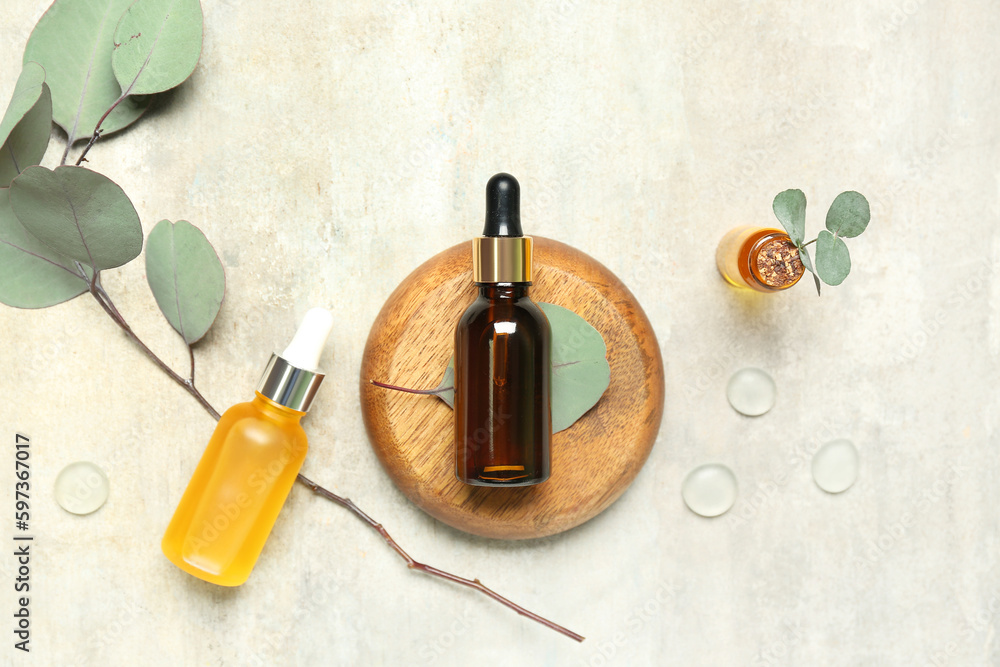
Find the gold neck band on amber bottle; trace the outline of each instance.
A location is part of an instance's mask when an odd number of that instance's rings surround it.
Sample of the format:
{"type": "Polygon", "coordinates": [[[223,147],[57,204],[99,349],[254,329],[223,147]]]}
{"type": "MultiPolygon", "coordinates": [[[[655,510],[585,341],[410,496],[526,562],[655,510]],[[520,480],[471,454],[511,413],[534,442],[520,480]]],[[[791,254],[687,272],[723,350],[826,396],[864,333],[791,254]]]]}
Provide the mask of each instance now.
{"type": "Polygon", "coordinates": [[[473,274],[475,283],[530,283],[532,279],[532,237],[478,237],[473,239],[473,274]]]}

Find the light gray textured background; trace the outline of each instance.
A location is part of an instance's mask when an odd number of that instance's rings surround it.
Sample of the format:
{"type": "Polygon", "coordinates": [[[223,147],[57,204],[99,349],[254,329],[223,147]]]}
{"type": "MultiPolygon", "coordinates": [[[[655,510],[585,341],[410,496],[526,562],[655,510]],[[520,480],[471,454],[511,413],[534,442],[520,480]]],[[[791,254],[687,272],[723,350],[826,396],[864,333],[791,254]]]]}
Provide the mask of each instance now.
{"type": "MultiPolygon", "coordinates": [[[[348,3],[205,0],[205,52],[194,76],[131,130],[97,144],[90,164],[125,187],[148,230],[161,218],[188,219],[206,231],[227,267],[228,298],[213,331],[198,347],[198,383],[219,408],[247,399],[269,352],[283,345],[306,308],[326,303],[338,314],[327,382],[308,423],[312,446],[304,472],[364,506],[418,559],[482,580],[507,596],[588,636],[579,646],[471,592],[413,573],[356,518],[296,486],[251,581],[235,591],[204,584],[172,567],[159,552],[159,539],[214,425],[197,404],[151,365],[87,296],[43,312],[0,308],[3,443],[19,430],[33,437],[33,651],[28,661],[11,647],[12,557],[2,557],[0,663],[48,665],[150,664],[957,665],[999,664],[998,372],[1000,368],[1000,159],[998,155],[1000,9],[995,3],[894,0],[871,2],[552,2],[348,3]],[[369,327],[390,290],[426,257],[479,232],[484,182],[503,169],[522,181],[526,230],[573,244],[615,270],[641,302],[655,327],[666,363],[667,411],[656,448],[632,488],[606,513],[567,534],[531,542],[498,542],[466,536],[425,516],[392,486],[366,442],[358,402],[359,363],[369,327]],[[874,209],[870,232],[850,243],[855,269],[844,285],[817,297],[806,283],[783,295],[749,298],[724,286],[713,266],[714,243],[735,223],[770,223],[773,194],[792,186],[809,196],[808,229],[815,234],[834,195],[849,188],[867,193],[874,209]],[[709,460],[729,464],[740,479],[740,498],[731,513],[714,521],[696,517],[683,506],[678,488],[686,471],[709,460]],[[73,517],[56,506],[50,488],[61,467],[82,458],[109,471],[112,498],[96,515],[73,517]],[[824,494],[811,481],[808,460],[820,442],[838,437],[853,438],[863,456],[860,481],[840,497],[824,494]],[[732,371],[751,364],[770,370],[780,388],[776,408],[757,420],[740,417],[725,404],[724,385],[732,371]]],[[[142,337],[178,369],[186,363],[183,346],[157,311],[139,261],[105,276],[108,289],[142,337]]],[[[10,98],[27,36],[48,2],[9,0],[0,17],[0,97],[10,98]]],[[[3,504],[11,508],[12,445],[4,443],[3,504]]],[[[45,163],[53,165],[62,148],[55,140],[45,163]]]]}

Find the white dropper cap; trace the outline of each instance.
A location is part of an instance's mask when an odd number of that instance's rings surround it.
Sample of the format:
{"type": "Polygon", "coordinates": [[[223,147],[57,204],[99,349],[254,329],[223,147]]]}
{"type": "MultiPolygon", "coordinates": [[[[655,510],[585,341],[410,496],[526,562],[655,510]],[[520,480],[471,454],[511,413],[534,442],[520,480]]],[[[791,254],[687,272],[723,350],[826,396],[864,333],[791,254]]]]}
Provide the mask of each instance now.
{"type": "Polygon", "coordinates": [[[317,307],[309,310],[303,318],[299,327],[292,340],[281,355],[289,364],[303,370],[314,372],[318,370],[319,361],[334,322],[332,313],[324,308],[317,307]]]}
{"type": "Polygon", "coordinates": [[[333,315],[325,308],[313,308],[307,312],[291,342],[281,356],[273,353],[255,390],[265,397],[279,404],[301,412],[307,411],[324,377],[318,370],[319,361],[333,325],[333,315]]]}

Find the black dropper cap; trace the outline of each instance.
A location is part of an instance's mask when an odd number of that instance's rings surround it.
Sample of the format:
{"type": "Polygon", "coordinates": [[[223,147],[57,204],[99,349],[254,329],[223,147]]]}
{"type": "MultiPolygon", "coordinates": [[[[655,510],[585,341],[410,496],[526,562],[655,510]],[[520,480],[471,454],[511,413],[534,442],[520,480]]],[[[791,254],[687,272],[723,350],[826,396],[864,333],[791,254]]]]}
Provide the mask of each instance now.
{"type": "Polygon", "coordinates": [[[520,221],[519,205],[520,199],[519,184],[514,177],[506,173],[498,173],[489,180],[486,187],[486,215],[483,236],[488,237],[523,237],[520,221]]]}

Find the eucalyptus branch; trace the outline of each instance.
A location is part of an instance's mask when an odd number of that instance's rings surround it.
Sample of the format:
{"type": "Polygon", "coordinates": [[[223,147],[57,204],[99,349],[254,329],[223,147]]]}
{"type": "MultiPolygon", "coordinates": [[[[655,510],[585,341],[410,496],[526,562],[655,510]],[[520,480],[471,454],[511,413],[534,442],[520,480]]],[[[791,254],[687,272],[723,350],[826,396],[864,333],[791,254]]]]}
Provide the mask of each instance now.
{"type": "Polygon", "coordinates": [[[75,164],[76,166],[80,166],[85,160],[87,154],[92,147],[101,136],[102,131],[98,125],[90,139],[75,164]]]}
{"type": "MultiPolygon", "coordinates": [[[[103,133],[102,124],[115,109],[122,102],[128,97],[128,90],[117,99],[101,117],[96,125],[92,135],[88,143],[75,163],[76,166],[80,166],[85,160],[87,154],[103,133]]],[[[75,139],[69,136],[66,150],[63,156],[62,164],[65,164],[70,149],[70,145],[75,139]]]]}
{"type": "MultiPolygon", "coordinates": [[[[502,596],[475,579],[466,579],[415,560],[393,539],[384,527],[369,516],[348,498],[340,496],[320,486],[300,473],[296,479],[317,494],[349,510],[380,535],[385,542],[406,562],[408,568],[476,590],[521,615],[579,642],[585,641],[583,636],[526,609],[502,596]]],[[[184,379],[157,356],[133,331],[99,282],[99,272],[95,271],[90,292],[109,316],[143,352],[148,357],[173,380],[195,398],[212,418],[218,421],[221,415],[207,400],[194,385],[195,358],[192,346],[188,345],[191,367],[190,379],[184,379]]],[[[405,389],[399,389],[416,393],[434,393],[405,389]]],[[[380,386],[395,387],[374,382],[380,386]]]]}
{"type": "Polygon", "coordinates": [[[60,161],[60,166],[65,165],[68,159],[68,157],[72,143],[71,137],[67,136],[67,140],[65,149],[60,161]]]}
{"type": "Polygon", "coordinates": [[[192,379],[186,379],[182,377],[172,369],[163,361],[137,336],[117,309],[105,290],[97,282],[95,272],[95,278],[90,291],[92,295],[110,317],[123,331],[162,371],[194,397],[213,418],[218,420],[221,416],[207,400],[196,387],[193,381],[193,370],[194,364],[193,351],[191,352],[192,366],[192,379]]]}
{"type": "Polygon", "coordinates": [[[350,499],[336,495],[311,481],[300,473],[298,479],[315,493],[341,505],[355,514],[370,527],[380,534],[385,541],[407,564],[408,568],[417,570],[429,575],[441,578],[479,591],[503,605],[526,617],[579,642],[585,640],[583,636],[538,615],[505,598],[487,587],[477,579],[471,580],[457,576],[417,561],[407,554],[389,534],[383,526],[375,521],[353,503],[350,499]]]}

